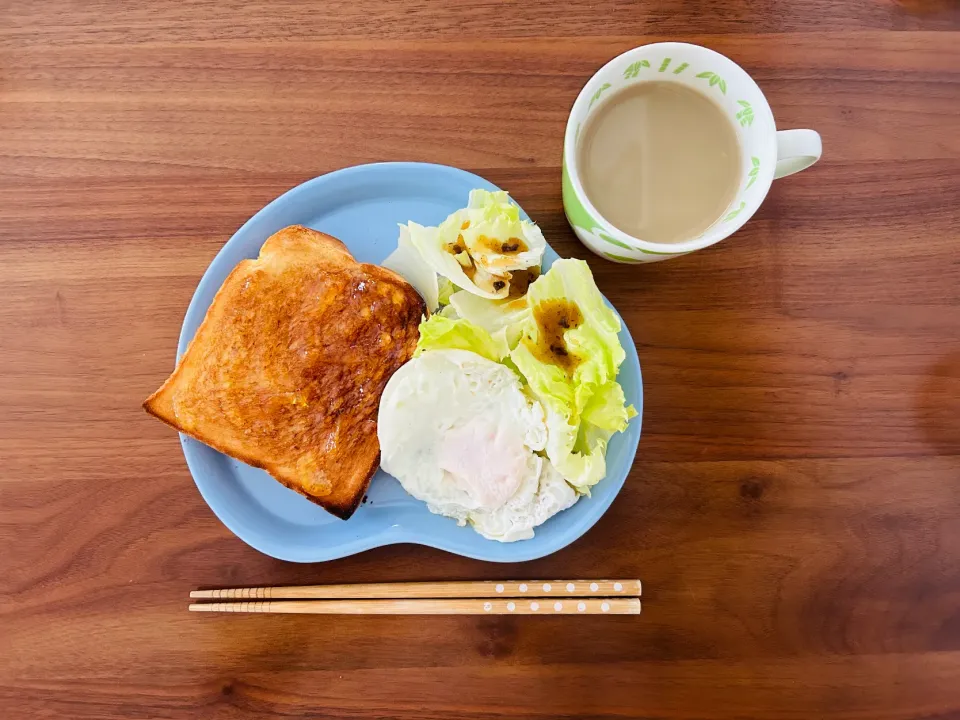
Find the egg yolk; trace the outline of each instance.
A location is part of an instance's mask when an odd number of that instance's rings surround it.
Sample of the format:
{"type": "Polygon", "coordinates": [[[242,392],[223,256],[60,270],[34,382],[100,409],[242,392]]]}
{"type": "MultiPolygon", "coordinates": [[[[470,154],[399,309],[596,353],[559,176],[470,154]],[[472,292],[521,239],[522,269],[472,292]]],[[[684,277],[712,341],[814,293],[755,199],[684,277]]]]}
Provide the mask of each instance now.
{"type": "Polygon", "coordinates": [[[439,467],[453,477],[458,486],[483,508],[492,509],[500,507],[516,493],[527,470],[528,451],[524,445],[522,439],[508,433],[488,421],[476,420],[463,426],[451,429],[446,432],[439,451],[439,467]]]}

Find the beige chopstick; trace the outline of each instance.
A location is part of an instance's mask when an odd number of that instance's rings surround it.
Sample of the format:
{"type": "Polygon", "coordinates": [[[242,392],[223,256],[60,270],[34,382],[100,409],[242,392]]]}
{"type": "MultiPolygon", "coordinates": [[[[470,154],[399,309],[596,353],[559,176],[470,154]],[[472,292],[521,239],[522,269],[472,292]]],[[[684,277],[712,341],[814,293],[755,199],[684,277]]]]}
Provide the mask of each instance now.
{"type": "Polygon", "coordinates": [[[230,588],[192,591],[190,597],[196,599],[236,600],[259,599],[353,599],[480,598],[569,597],[636,597],[641,595],[641,582],[636,579],[618,580],[542,580],[394,583],[230,588]]]}
{"type": "Polygon", "coordinates": [[[540,597],[517,599],[463,599],[457,598],[433,599],[305,600],[200,603],[190,604],[189,611],[201,612],[324,614],[391,615],[567,615],[586,614],[597,615],[638,614],[642,611],[639,598],[564,598],[540,597]]]}

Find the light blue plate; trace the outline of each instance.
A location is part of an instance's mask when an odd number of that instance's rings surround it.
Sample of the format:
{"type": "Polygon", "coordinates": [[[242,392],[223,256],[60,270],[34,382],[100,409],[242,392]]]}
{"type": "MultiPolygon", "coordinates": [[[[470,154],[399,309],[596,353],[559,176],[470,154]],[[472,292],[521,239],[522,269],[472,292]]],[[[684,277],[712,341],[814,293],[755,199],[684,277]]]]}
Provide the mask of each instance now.
{"type": "MultiPolygon", "coordinates": [[[[431,514],[421,502],[407,495],[396,480],[379,470],[372,480],[365,501],[347,522],[339,519],[277,482],[261,470],[251,468],[181,434],[186,462],[205,501],[232,532],[257,550],[280,559],[299,562],[327,561],[393,543],[418,543],[481,560],[508,562],[531,560],[552,553],[579,538],[600,518],[618,493],[632,465],[642,426],[638,415],[625,432],[612,438],[607,454],[608,476],[593,489],[593,494],[536,529],[532,540],[504,544],[484,539],[469,527],[458,527],[454,520],[431,514]]],[[[397,224],[411,220],[433,226],[466,203],[471,188],[498,189],[485,179],[452,167],[417,163],[385,163],[351,167],[310,180],[277,198],[246,222],[222,248],[202,278],[187,311],[179,341],[178,355],[184,353],[222,282],[241,259],[257,257],[264,239],[285,226],[300,223],[340,238],[360,262],[379,263],[397,246],[397,224]]],[[[642,382],[635,345],[625,325],[619,335],[627,356],[618,376],[629,402],[642,412],[642,382]]],[[[543,263],[548,267],[558,256],[548,247],[543,263]]]]}

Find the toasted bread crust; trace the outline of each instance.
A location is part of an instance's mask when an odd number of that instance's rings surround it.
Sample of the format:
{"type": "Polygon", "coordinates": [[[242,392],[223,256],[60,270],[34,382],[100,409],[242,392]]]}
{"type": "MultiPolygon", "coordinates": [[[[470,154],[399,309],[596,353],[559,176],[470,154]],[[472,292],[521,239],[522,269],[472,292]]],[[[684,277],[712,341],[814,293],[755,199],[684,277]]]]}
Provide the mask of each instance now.
{"type": "Polygon", "coordinates": [[[257,260],[243,260],[227,277],[173,374],[143,404],[146,411],[182,432],[249,465],[263,469],[285,485],[345,520],[356,510],[380,461],[375,422],[380,395],[390,375],[412,356],[418,336],[417,327],[425,309],[422,299],[404,279],[381,267],[357,263],[339,240],[301,226],[290,226],[266,240],[257,260]]]}

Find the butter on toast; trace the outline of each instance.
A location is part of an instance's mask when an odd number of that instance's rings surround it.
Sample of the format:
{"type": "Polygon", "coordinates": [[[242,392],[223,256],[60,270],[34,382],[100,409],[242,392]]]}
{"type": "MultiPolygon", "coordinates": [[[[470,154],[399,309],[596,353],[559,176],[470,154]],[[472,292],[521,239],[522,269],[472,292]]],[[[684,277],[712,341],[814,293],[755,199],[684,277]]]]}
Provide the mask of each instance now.
{"type": "Polygon", "coordinates": [[[417,292],[400,276],[382,267],[357,263],[340,240],[302,226],[290,226],[267,238],[256,260],[243,260],[227,277],[173,374],[143,404],[147,411],[173,427],[226,454],[268,472],[280,482],[345,520],[355,511],[380,461],[376,424],[380,394],[391,375],[413,355],[425,306],[417,292]]]}

